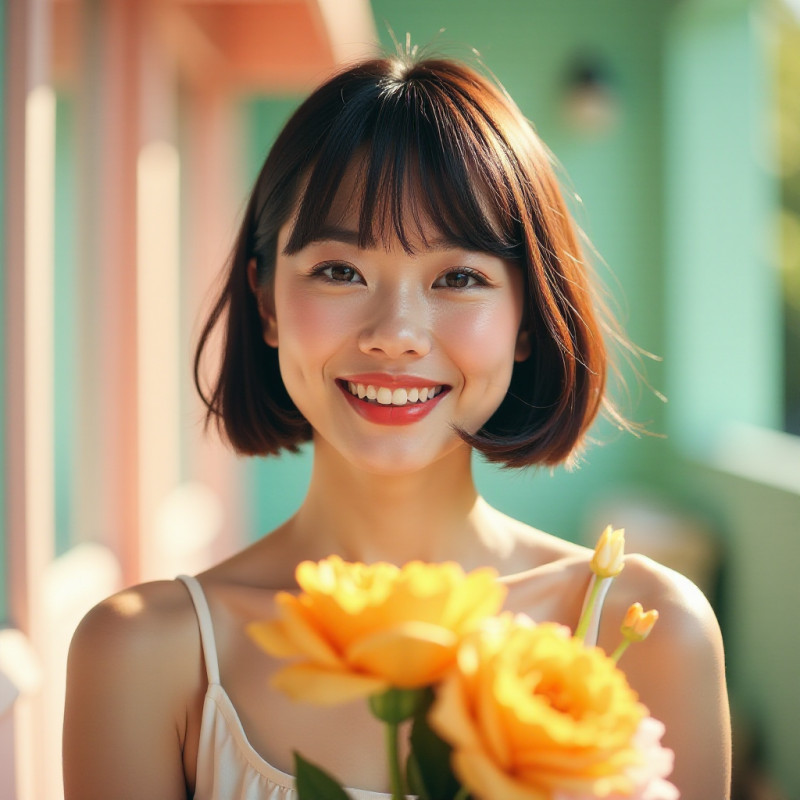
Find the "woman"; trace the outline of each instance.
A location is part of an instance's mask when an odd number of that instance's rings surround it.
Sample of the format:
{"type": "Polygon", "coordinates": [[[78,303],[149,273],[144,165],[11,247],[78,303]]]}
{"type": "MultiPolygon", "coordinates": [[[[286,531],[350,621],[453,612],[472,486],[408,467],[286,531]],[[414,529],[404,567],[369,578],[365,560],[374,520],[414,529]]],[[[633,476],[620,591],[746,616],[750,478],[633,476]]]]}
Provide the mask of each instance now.
{"type": "MultiPolygon", "coordinates": [[[[388,788],[374,726],[361,703],[328,710],[294,705],[266,685],[278,665],[247,638],[246,624],[269,615],[276,590],[296,588],[294,570],[299,561],[337,554],[353,562],[457,561],[465,568],[494,566],[509,586],[507,607],[575,627],[587,586],[589,551],[507,517],[479,498],[471,473],[472,451],[506,466],[553,465],[574,460],[599,409],[615,414],[604,393],[607,362],[600,321],[574,227],[553,176],[548,153],[510,98],[473,70],[451,61],[390,58],[356,64],[317,89],[287,123],[258,177],[231,260],[227,283],[203,331],[197,352],[196,377],[212,330],[224,327],[224,352],[217,377],[204,395],[210,415],[239,454],[274,454],[313,440],[314,462],[308,494],[293,518],[251,546],[193,579],[145,584],[112,597],[91,611],[75,634],[70,656],[65,728],[66,798],[292,798],[292,751],[328,768],[365,799],[388,788]]],[[[616,643],[619,619],[635,599],[660,610],[661,620],[650,640],[626,656],[625,672],[652,714],[666,723],[665,743],[677,754],[673,781],[688,799],[724,798],[728,791],[730,743],[722,648],[717,622],[704,597],[689,581],[643,557],[632,557],[608,597],[598,642],[608,650],[616,643]]]]}

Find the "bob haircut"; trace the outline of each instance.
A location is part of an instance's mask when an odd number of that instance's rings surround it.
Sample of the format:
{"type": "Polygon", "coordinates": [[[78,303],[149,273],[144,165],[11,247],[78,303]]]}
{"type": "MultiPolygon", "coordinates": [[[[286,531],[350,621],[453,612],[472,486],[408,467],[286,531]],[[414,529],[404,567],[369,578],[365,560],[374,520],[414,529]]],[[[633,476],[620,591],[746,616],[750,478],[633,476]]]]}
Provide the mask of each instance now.
{"type": "Polygon", "coordinates": [[[463,64],[448,60],[395,57],[365,61],[340,72],[313,92],[288,121],[271,150],[255,183],[229,264],[228,278],[201,332],[195,356],[194,381],[207,409],[206,424],[214,420],[237,453],[252,455],[274,454],[312,439],[312,429],[288,395],[280,374],[277,352],[262,340],[262,321],[248,281],[248,262],[256,260],[258,286],[270,286],[274,272],[279,229],[296,214],[286,251],[291,254],[303,248],[325,224],[328,211],[349,165],[357,165],[360,202],[358,236],[362,247],[395,240],[412,253],[409,232],[421,234],[421,221],[427,221],[445,238],[467,249],[491,253],[520,264],[524,277],[523,327],[530,339],[531,356],[515,364],[507,396],[493,415],[476,434],[458,433],[489,460],[513,467],[559,464],[574,457],[601,406],[606,405],[614,419],[621,419],[604,399],[608,359],[577,232],[561,195],[548,151],[512,100],[489,80],[463,64]],[[201,385],[201,361],[215,326],[225,326],[221,365],[207,392],[201,385]]]}

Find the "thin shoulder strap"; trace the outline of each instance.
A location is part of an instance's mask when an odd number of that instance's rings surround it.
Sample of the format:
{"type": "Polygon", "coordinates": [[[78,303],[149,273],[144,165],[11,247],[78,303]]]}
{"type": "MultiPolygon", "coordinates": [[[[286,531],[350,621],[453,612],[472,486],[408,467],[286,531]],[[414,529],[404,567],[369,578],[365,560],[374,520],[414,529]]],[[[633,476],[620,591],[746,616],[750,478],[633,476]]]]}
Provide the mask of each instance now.
{"type": "Polygon", "coordinates": [[[186,575],[180,575],[176,578],[187,587],[193,603],[198,621],[207,676],[209,684],[219,684],[220,680],[218,660],[212,621],[209,607],[201,585],[196,578],[186,575]]]}
{"type": "MultiPolygon", "coordinates": [[[[602,578],[600,582],[592,616],[590,620],[586,633],[584,637],[584,641],[587,646],[596,646],[598,637],[600,620],[605,599],[613,578],[602,578]]],[[[597,576],[592,575],[584,598],[583,609],[585,609],[591,595],[594,585],[597,580],[597,576]]]]}

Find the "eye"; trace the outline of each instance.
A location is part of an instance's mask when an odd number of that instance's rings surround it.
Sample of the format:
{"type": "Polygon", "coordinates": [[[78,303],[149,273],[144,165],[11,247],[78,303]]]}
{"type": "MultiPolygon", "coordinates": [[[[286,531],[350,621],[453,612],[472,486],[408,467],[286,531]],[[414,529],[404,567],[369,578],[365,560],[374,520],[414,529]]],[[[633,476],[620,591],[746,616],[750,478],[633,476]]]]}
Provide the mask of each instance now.
{"type": "Polygon", "coordinates": [[[357,269],[351,265],[344,262],[325,262],[316,266],[311,274],[314,276],[320,276],[331,282],[340,283],[364,283],[363,279],[357,269]]]}
{"type": "Polygon", "coordinates": [[[467,268],[461,268],[448,271],[438,278],[434,284],[435,287],[442,288],[462,289],[471,288],[475,286],[486,285],[486,281],[480,273],[467,268]]]}

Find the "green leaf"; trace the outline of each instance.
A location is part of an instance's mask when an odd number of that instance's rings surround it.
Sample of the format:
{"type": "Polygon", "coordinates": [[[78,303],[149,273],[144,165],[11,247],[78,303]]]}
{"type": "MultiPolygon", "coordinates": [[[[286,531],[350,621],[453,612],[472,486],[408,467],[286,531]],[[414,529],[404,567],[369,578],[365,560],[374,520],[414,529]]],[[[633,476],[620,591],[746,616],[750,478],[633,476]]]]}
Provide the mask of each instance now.
{"type": "Polygon", "coordinates": [[[297,792],[300,800],[350,800],[349,796],[335,779],[322,769],[303,758],[299,753],[295,751],[294,758],[297,792]]]}
{"type": "Polygon", "coordinates": [[[435,733],[428,723],[427,713],[433,700],[433,690],[428,690],[425,702],[420,705],[414,717],[410,738],[411,746],[411,754],[407,768],[410,785],[414,787],[422,800],[452,800],[460,790],[460,785],[451,768],[451,747],[435,733]]]}
{"type": "Polygon", "coordinates": [[[409,755],[406,764],[406,782],[410,793],[417,796],[421,800],[432,800],[427,791],[420,770],[418,761],[412,751],[409,755]]]}

